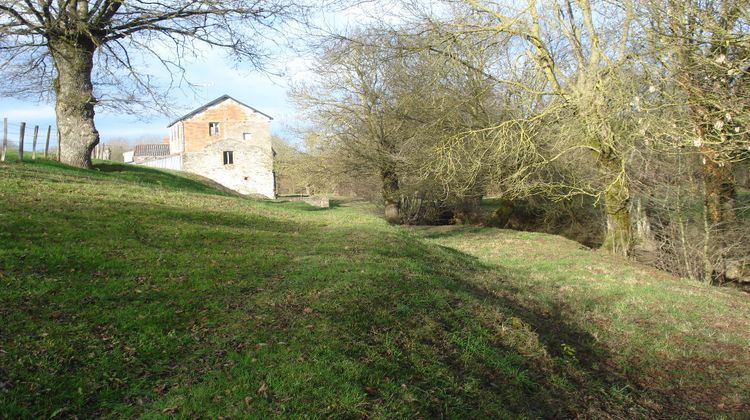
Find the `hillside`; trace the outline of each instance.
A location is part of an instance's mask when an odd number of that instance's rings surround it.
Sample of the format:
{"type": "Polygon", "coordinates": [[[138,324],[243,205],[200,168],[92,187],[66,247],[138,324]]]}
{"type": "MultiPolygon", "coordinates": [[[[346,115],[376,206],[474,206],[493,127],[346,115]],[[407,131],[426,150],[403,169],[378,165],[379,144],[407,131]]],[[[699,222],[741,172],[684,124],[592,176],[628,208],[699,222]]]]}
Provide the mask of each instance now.
{"type": "Polygon", "coordinates": [[[0,417],[267,417],[271,416],[350,417],[665,417],[739,416],[750,411],[750,298],[741,292],[704,286],[587,249],[560,237],[504,230],[461,227],[400,228],[388,226],[360,203],[343,203],[325,211],[302,204],[251,200],[233,196],[195,179],[151,169],[100,163],[95,172],[73,169],[48,161],[0,163],[0,417]]]}

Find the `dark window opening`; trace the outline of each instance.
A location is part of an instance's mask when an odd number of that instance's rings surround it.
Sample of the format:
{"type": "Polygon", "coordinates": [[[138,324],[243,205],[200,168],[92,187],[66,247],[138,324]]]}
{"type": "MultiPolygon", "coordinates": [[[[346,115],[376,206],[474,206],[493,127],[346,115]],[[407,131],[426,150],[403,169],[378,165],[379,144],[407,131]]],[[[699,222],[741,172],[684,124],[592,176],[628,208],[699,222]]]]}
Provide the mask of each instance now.
{"type": "Polygon", "coordinates": [[[223,161],[224,165],[229,165],[233,164],[233,151],[224,151],[223,154],[223,161]]]}
{"type": "Polygon", "coordinates": [[[218,122],[209,122],[209,134],[210,136],[214,136],[219,135],[220,128],[220,123],[218,122]]]}

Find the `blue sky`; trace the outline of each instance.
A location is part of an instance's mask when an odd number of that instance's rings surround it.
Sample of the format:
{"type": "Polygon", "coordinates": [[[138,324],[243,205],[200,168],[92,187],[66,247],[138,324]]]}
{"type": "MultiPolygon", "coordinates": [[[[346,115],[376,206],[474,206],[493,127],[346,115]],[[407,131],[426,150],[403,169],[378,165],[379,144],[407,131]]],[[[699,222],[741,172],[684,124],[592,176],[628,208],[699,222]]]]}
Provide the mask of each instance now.
{"type": "MultiPolygon", "coordinates": [[[[304,74],[307,64],[303,58],[281,53],[279,60],[284,66],[278,66],[273,70],[286,72],[283,76],[271,76],[258,71],[236,69],[223,57],[223,53],[209,51],[204,57],[187,66],[187,77],[190,82],[201,86],[194,92],[190,91],[178,92],[170,99],[175,101],[173,108],[175,114],[180,115],[224,94],[232,96],[274,117],[273,129],[276,134],[289,135],[291,125],[296,124],[295,111],[287,96],[288,82],[304,74]]],[[[105,109],[97,109],[96,124],[103,141],[125,138],[131,140],[147,137],[159,138],[168,134],[166,125],[174,119],[174,115],[164,115],[157,113],[137,116],[117,114],[105,109]]],[[[7,117],[11,125],[11,131],[21,121],[26,122],[29,127],[36,125],[44,127],[55,124],[54,103],[39,103],[8,98],[0,98],[0,118],[7,117]]]]}
{"type": "MultiPolygon", "coordinates": [[[[297,120],[295,108],[287,96],[290,84],[315,78],[308,70],[312,57],[304,57],[280,45],[275,47],[276,53],[270,71],[280,75],[274,76],[248,68],[236,68],[225,56],[225,52],[207,49],[199,52],[200,57],[186,65],[186,77],[191,83],[202,86],[194,92],[189,91],[177,92],[170,100],[174,115],[165,115],[157,113],[136,116],[119,114],[103,109],[97,109],[95,122],[103,141],[125,138],[132,141],[147,138],[157,139],[168,135],[167,126],[173,119],[222,95],[227,94],[274,117],[273,132],[294,140],[292,128],[305,123],[297,120]]],[[[348,9],[321,14],[315,21],[323,33],[373,21],[392,20],[388,15],[394,12],[393,5],[384,9],[383,1],[366,1],[348,9]]],[[[17,131],[18,123],[24,121],[29,127],[55,125],[54,103],[39,103],[0,97],[0,119],[6,116],[11,124],[11,132],[17,131]]],[[[304,39],[310,34],[304,35],[297,29],[284,32],[298,39],[304,39]]],[[[160,67],[154,60],[153,64],[148,66],[158,74],[160,67]]]]}

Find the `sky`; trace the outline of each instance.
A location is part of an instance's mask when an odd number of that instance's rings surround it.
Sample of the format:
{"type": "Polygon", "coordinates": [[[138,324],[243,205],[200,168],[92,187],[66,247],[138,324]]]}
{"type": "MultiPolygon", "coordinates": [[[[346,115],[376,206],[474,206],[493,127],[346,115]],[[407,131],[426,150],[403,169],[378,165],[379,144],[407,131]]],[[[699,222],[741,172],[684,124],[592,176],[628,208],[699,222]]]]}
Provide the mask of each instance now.
{"type": "MultiPolygon", "coordinates": [[[[139,116],[118,114],[106,109],[96,108],[95,123],[103,142],[116,139],[126,139],[132,142],[147,139],[155,141],[168,135],[167,125],[179,116],[225,94],[229,95],[273,117],[272,129],[274,134],[281,135],[295,142],[294,128],[300,125],[295,108],[288,96],[290,85],[311,78],[309,70],[313,57],[303,56],[286,47],[277,46],[275,50],[271,70],[275,75],[253,70],[249,66],[236,68],[225,56],[226,52],[205,48],[198,53],[201,57],[186,65],[186,77],[192,84],[200,86],[197,90],[177,92],[170,98],[173,115],[166,115],[155,112],[139,116]]],[[[11,140],[17,139],[20,122],[27,122],[27,139],[32,126],[39,125],[44,131],[48,125],[55,125],[54,103],[41,103],[4,97],[0,97],[0,119],[9,118],[11,140]]],[[[341,28],[362,23],[378,13],[378,1],[359,3],[356,8],[321,15],[317,21],[318,27],[341,28]]],[[[148,66],[158,72],[159,65],[153,60],[148,66]]]]}
{"type": "MultiPolygon", "coordinates": [[[[265,113],[274,117],[273,130],[274,134],[289,136],[297,122],[295,108],[288,98],[289,84],[305,74],[309,59],[291,55],[285,51],[280,51],[279,60],[285,64],[276,68],[285,72],[284,76],[275,76],[241,68],[235,69],[224,57],[224,53],[208,51],[203,58],[187,66],[187,77],[190,82],[199,86],[195,91],[176,92],[174,96],[174,114],[182,115],[222,95],[227,94],[265,113]]],[[[97,109],[95,122],[101,138],[104,142],[114,139],[127,139],[133,141],[146,138],[157,139],[168,135],[167,125],[175,119],[174,115],[166,115],[155,112],[138,116],[117,114],[105,109],[97,109]]],[[[44,127],[55,124],[54,103],[39,103],[2,97],[0,101],[0,119],[8,117],[11,134],[17,134],[19,122],[26,122],[29,128],[37,125],[44,127]]]]}
{"type": "MultiPolygon", "coordinates": [[[[290,48],[281,46],[286,43],[282,40],[273,48],[274,56],[270,69],[275,75],[252,70],[249,65],[237,67],[227,59],[224,51],[202,48],[199,57],[186,65],[186,79],[199,87],[196,91],[184,90],[169,98],[173,116],[155,112],[140,116],[118,114],[106,109],[96,108],[95,123],[102,141],[126,139],[132,142],[145,140],[156,141],[168,135],[167,125],[176,118],[214,99],[226,94],[273,117],[272,133],[285,137],[294,143],[299,143],[294,129],[304,125],[288,95],[291,85],[314,79],[315,75],[309,70],[314,58],[294,51],[290,48]]],[[[399,7],[384,0],[363,0],[346,9],[321,13],[315,18],[314,23],[319,32],[339,32],[352,27],[376,21],[398,21],[399,7]]],[[[0,97],[0,119],[9,118],[11,140],[18,139],[19,122],[27,122],[27,139],[34,125],[39,125],[43,132],[48,125],[55,125],[54,103],[41,103],[4,97],[0,97]]],[[[305,39],[299,30],[289,29],[285,34],[291,33],[299,39],[305,39]]],[[[148,67],[158,72],[160,65],[153,58],[148,67]]],[[[53,137],[52,144],[57,143],[53,137]]]]}

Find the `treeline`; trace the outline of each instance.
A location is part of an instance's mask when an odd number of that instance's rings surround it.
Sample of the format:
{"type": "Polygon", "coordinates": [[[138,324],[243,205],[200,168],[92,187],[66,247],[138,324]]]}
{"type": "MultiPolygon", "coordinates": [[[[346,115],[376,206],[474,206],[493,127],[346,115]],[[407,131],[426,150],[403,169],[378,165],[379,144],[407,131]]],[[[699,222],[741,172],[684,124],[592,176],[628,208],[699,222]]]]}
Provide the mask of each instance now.
{"type": "Polygon", "coordinates": [[[716,282],[747,280],[750,275],[750,250],[747,184],[750,118],[750,42],[747,0],[665,0],[604,2],[584,0],[529,2],[464,0],[431,3],[429,9],[402,3],[400,23],[370,25],[329,36],[318,44],[315,80],[298,87],[292,95],[311,121],[304,156],[309,189],[378,191],[386,220],[392,223],[472,222],[482,197],[500,197],[500,225],[512,222],[516,211],[523,208],[526,218],[581,225],[599,233],[595,242],[616,254],[645,256],[653,265],[687,277],[716,282]]]}

